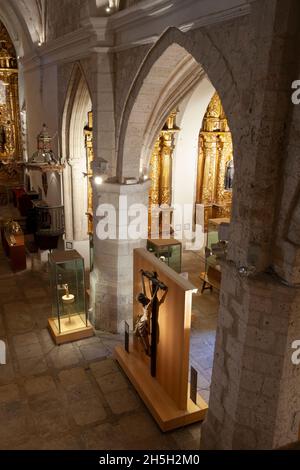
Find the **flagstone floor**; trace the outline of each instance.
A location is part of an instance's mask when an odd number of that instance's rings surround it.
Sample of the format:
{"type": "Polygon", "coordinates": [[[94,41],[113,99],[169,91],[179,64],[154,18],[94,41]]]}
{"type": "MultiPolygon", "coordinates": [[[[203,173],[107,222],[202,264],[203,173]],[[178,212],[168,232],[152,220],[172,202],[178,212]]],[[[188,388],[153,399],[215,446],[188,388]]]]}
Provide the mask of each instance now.
{"type": "MultiPolygon", "coordinates": [[[[123,340],[120,336],[99,332],[92,338],[60,346],[55,346],[47,330],[47,319],[51,310],[49,284],[47,272],[37,272],[30,269],[19,273],[12,273],[7,259],[0,247],[0,338],[6,342],[8,355],[6,365],[0,366],[0,449],[95,449],[102,450],[147,449],[159,450],[199,449],[201,425],[197,424],[165,434],[160,431],[135,391],[113,358],[113,349],[123,340]]],[[[218,303],[216,294],[207,292],[202,296],[194,295],[193,310],[193,329],[191,337],[191,362],[199,371],[199,389],[204,398],[208,398],[212,364],[218,303]]],[[[188,253],[184,260],[185,269],[190,268],[194,282],[199,284],[198,276],[200,259],[194,253],[188,253]]],[[[0,219],[10,214],[10,209],[0,207],[0,219]]]]}

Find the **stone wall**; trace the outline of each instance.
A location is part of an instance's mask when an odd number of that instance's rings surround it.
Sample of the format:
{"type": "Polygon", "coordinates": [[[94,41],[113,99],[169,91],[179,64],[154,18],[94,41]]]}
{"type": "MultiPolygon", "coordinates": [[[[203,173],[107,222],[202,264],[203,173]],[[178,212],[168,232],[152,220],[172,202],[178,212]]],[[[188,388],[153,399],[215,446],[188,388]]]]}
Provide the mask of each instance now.
{"type": "Polygon", "coordinates": [[[88,15],[88,0],[48,0],[47,23],[47,33],[46,37],[47,41],[50,41],[80,28],[82,19],[88,15]]]}
{"type": "Polygon", "coordinates": [[[220,297],[220,308],[208,418],[203,426],[202,443],[203,448],[246,449],[268,449],[280,446],[298,440],[300,397],[296,385],[299,380],[300,367],[292,364],[292,342],[300,336],[299,291],[285,285],[274,275],[263,274],[253,278],[242,277],[232,265],[226,263],[222,268],[222,291],[220,297]]]}
{"type": "Polygon", "coordinates": [[[118,129],[128,94],[141,65],[151,46],[149,45],[145,45],[143,46],[135,47],[128,50],[117,52],[114,57],[115,79],[115,105],[116,127],[118,129]]]}

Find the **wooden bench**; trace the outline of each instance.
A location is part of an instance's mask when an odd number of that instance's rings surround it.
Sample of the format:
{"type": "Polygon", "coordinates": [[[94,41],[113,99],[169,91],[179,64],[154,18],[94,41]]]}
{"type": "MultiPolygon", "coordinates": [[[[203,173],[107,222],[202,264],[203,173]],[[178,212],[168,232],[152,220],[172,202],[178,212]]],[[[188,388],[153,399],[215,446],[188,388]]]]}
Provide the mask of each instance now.
{"type": "Polygon", "coordinates": [[[200,274],[200,278],[203,282],[201,292],[202,295],[204,291],[208,289],[212,292],[213,288],[217,289],[218,291],[220,290],[221,278],[221,271],[211,266],[209,266],[207,272],[203,272],[200,274]]]}

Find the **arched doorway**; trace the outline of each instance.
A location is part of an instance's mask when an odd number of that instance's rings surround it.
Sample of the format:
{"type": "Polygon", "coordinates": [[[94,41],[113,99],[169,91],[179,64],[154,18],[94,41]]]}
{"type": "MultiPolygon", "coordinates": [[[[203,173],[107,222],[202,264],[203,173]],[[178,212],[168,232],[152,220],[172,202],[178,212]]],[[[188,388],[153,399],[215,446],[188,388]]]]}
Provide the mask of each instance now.
{"type": "Polygon", "coordinates": [[[77,250],[85,258],[85,267],[89,270],[91,262],[91,223],[91,188],[89,180],[89,176],[92,157],[92,104],[90,92],[80,64],[76,64],[74,68],[70,82],[65,104],[62,123],[62,147],[63,155],[67,162],[63,180],[66,231],[65,238],[66,247],[71,247],[77,250]]]}
{"type": "MultiPolygon", "coordinates": [[[[174,75],[179,76],[179,71],[184,75],[184,65],[188,59],[192,61],[199,74],[206,73],[215,90],[219,95],[233,135],[238,127],[238,112],[233,116],[233,105],[236,109],[239,101],[236,85],[226,63],[210,42],[207,36],[203,34],[203,41],[197,42],[197,49],[193,47],[193,42],[177,30],[171,29],[164,34],[148,55],[142,66],[130,91],[124,109],[119,133],[118,148],[118,177],[120,182],[126,182],[126,178],[134,178],[138,181],[142,182],[148,171],[150,158],[158,133],[163,127],[172,109],[176,109],[180,99],[175,102],[164,117],[163,122],[159,122],[159,129],[154,132],[154,126],[150,127],[154,113],[174,75]],[[152,139],[153,146],[149,150],[149,143],[152,139]],[[207,54],[208,50],[213,51],[213,54],[207,54]],[[149,128],[152,133],[149,137],[149,128]]],[[[216,318],[213,338],[204,338],[204,344],[209,350],[209,361],[210,376],[207,382],[208,388],[211,375],[215,343],[218,339],[217,323],[220,319],[217,315],[218,305],[215,314],[216,318]]],[[[198,137],[202,123],[199,118],[196,151],[196,155],[198,150],[198,137]]],[[[197,345],[199,338],[195,338],[195,350],[199,349],[197,345]]],[[[189,180],[181,180],[181,184],[188,185],[189,180]]],[[[205,293],[205,299],[211,299],[210,293],[205,293]]],[[[204,115],[211,99],[211,95],[204,110],[204,115]]],[[[197,155],[194,174],[197,176],[197,155]]],[[[180,121],[176,124],[180,129],[180,121]]]]}
{"type": "MultiPolygon", "coordinates": [[[[177,105],[176,109],[170,113],[155,142],[149,165],[149,176],[151,184],[149,194],[149,238],[153,237],[153,222],[156,212],[150,210],[158,205],[163,207],[163,211],[170,210],[171,234],[166,226],[162,227],[162,218],[160,213],[160,232],[154,236],[161,239],[159,245],[164,245],[165,251],[160,250],[160,258],[176,271],[184,274],[198,289],[198,293],[193,295],[191,345],[191,353],[190,362],[197,371],[201,395],[208,401],[211,379],[219,303],[218,298],[221,275],[221,267],[216,257],[210,252],[212,243],[218,243],[218,228],[221,223],[229,223],[231,210],[233,178],[233,150],[231,134],[221,101],[205,75],[177,105]],[[172,251],[166,252],[167,243],[176,247],[176,213],[179,205],[183,214],[183,206],[188,208],[190,218],[185,217],[185,225],[193,226],[195,219],[205,233],[203,246],[190,249],[188,240],[180,239],[182,243],[182,261],[181,266],[173,255],[172,251]],[[206,283],[206,289],[202,291],[203,281],[209,277],[212,284],[206,283]]],[[[152,251],[157,242],[152,239],[148,242],[148,248],[152,251]]]]}

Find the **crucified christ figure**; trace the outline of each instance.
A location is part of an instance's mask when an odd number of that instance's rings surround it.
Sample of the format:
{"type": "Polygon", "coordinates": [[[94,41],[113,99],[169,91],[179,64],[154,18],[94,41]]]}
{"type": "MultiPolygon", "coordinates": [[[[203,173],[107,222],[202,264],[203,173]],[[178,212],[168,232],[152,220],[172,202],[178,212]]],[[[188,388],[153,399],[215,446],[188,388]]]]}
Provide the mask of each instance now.
{"type": "MultiPolygon", "coordinates": [[[[150,320],[152,312],[152,307],[154,299],[157,298],[157,294],[159,289],[159,285],[157,283],[155,287],[149,290],[153,292],[150,299],[146,296],[146,290],[144,281],[143,272],[142,273],[142,278],[143,292],[137,296],[137,300],[142,306],[142,313],[137,317],[134,329],[135,336],[139,338],[143,346],[145,352],[149,357],[151,354],[151,346],[149,341],[150,331],[150,320]]],[[[167,294],[167,288],[160,300],[157,299],[159,307],[163,303],[167,294]]],[[[151,283],[150,279],[148,283],[151,283]]]]}

